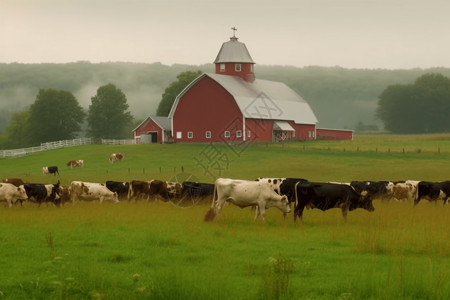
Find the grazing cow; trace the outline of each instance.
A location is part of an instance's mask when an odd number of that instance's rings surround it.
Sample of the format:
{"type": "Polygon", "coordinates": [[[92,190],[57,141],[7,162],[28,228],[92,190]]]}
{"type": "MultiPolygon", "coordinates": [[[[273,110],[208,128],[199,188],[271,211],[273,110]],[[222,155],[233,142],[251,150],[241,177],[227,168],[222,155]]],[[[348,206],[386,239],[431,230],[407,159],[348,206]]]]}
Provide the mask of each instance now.
{"type": "Polygon", "coordinates": [[[351,186],[343,184],[306,182],[298,182],[295,187],[296,195],[296,201],[294,209],[294,222],[299,217],[303,223],[303,211],[305,207],[310,208],[317,208],[323,211],[333,208],[341,208],[345,220],[348,212],[358,208],[362,208],[370,211],[374,211],[371,197],[365,197],[356,192],[351,186]]]}
{"type": "MultiPolygon", "coordinates": [[[[168,198],[173,198],[171,199],[177,198],[181,198],[182,192],[182,186],[180,183],[174,182],[168,182],[167,180],[166,184],[167,188],[167,194],[168,198]]],[[[152,180],[151,185],[153,184],[153,181],[152,180]]]]}
{"type": "Polygon", "coordinates": [[[125,155],[122,153],[112,153],[109,158],[110,163],[114,163],[116,161],[120,161],[124,160],[125,155]]]}
{"type": "Polygon", "coordinates": [[[68,162],[67,165],[68,166],[71,168],[76,167],[80,167],[84,168],[84,160],[72,160],[68,162]]]}
{"type": "Polygon", "coordinates": [[[104,201],[111,201],[115,203],[119,202],[117,193],[111,191],[107,188],[105,184],[97,183],[76,181],[72,181],[70,186],[71,198],[71,202],[80,201],[90,201],[99,200],[100,204],[104,201]]]}
{"type": "Polygon", "coordinates": [[[69,186],[60,186],[59,191],[60,198],[59,205],[61,206],[65,204],[66,203],[71,201],[71,187],[69,186]]]}
{"type": "MultiPolygon", "coordinates": [[[[307,180],[306,179],[298,178],[261,178],[261,177],[256,180],[258,181],[265,182],[278,194],[287,196],[289,203],[290,204],[295,202],[295,187],[296,183],[301,181],[303,182],[307,182],[307,180]]],[[[286,217],[287,213],[284,213],[284,217],[286,217]]]]}
{"type": "Polygon", "coordinates": [[[19,186],[24,184],[23,180],[19,178],[3,178],[2,182],[5,183],[9,183],[15,185],[16,187],[20,187],[19,186]]]}
{"type": "Polygon", "coordinates": [[[210,196],[214,194],[214,184],[203,183],[191,182],[183,182],[182,185],[182,197],[190,197],[191,199],[207,197],[210,196]]]}
{"type": "Polygon", "coordinates": [[[106,182],[106,186],[110,191],[115,192],[117,193],[119,198],[126,198],[128,195],[130,184],[127,182],[107,181],[106,182]]]}
{"type": "Polygon", "coordinates": [[[58,171],[58,167],[56,166],[50,166],[48,167],[44,167],[42,168],[42,172],[44,175],[49,174],[54,174],[56,177],[56,174],[60,175],[58,171]]]}
{"type": "Polygon", "coordinates": [[[60,183],[58,180],[57,184],[42,184],[28,183],[23,185],[24,187],[29,201],[36,202],[40,206],[44,202],[50,202],[58,206],[60,205],[60,197],[59,193],[60,189],[60,183]]]}
{"type": "Polygon", "coordinates": [[[372,198],[370,199],[379,198],[385,199],[392,196],[393,192],[394,183],[387,181],[352,181],[350,184],[356,192],[360,194],[372,198]]]}
{"type": "Polygon", "coordinates": [[[128,194],[128,200],[130,200],[135,199],[136,201],[141,198],[143,198],[147,200],[149,200],[150,192],[150,182],[152,181],[132,180],[130,183],[128,194]]]}
{"type": "Polygon", "coordinates": [[[404,200],[410,200],[414,199],[417,192],[417,187],[418,181],[406,180],[408,181],[404,181],[394,182],[393,191],[393,197],[397,200],[399,201],[404,200]]]}
{"type": "Polygon", "coordinates": [[[10,207],[18,201],[22,202],[28,198],[25,190],[23,186],[18,187],[10,183],[0,183],[0,201],[5,201],[8,206],[10,207]]]}
{"type": "Polygon", "coordinates": [[[238,180],[232,179],[220,178],[215,181],[215,188],[211,207],[205,217],[205,221],[209,221],[213,220],[216,214],[219,214],[225,203],[230,202],[242,208],[249,206],[256,206],[255,221],[260,213],[263,222],[265,222],[265,210],[271,207],[275,207],[286,213],[291,211],[287,197],[278,195],[273,189],[273,187],[265,182],[257,181],[238,180]]]}
{"type": "Polygon", "coordinates": [[[422,198],[432,201],[443,200],[443,204],[446,205],[450,196],[450,181],[434,182],[420,181],[417,185],[417,189],[416,196],[414,201],[414,205],[417,205],[422,198]]]}

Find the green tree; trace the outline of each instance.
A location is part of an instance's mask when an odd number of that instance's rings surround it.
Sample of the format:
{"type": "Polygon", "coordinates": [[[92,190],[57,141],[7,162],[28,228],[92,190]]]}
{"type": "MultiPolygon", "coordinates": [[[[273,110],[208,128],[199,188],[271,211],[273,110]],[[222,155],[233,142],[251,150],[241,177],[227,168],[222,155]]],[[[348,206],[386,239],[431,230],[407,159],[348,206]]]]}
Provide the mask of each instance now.
{"type": "Polygon", "coordinates": [[[29,128],[29,121],[30,113],[27,109],[26,111],[17,112],[12,115],[9,125],[6,129],[7,143],[7,147],[11,149],[32,146],[30,141],[29,128]]]}
{"type": "Polygon", "coordinates": [[[157,109],[157,116],[168,116],[177,95],[196,78],[202,74],[201,70],[195,72],[191,71],[187,71],[180,73],[177,77],[177,81],[172,82],[165,90],[162,96],[162,99],[157,109]]]}
{"type": "Polygon", "coordinates": [[[56,141],[75,138],[81,129],[81,125],[85,117],[85,113],[72,93],[68,91],[49,89],[41,89],[38,93],[35,101],[30,107],[30,112],[28,126],[29,141],[33,144],[38,144],[44,142],[56,141]]]}
{"type": "Polygon", "coordinates": [[[120,139],[130,137],[130,125],[133,120],[133,118],[128,110],[129,106],[125,94],[113,84],[109,84],[99,88],[96,95],[91,98],[91,105],[89,106],[88,117],[88,134],[95,138],[120,139]]]}
{"type": "Polygon", "coordinates": [[[440,74],[433,73],[420,76],[413,84],[405,85],[390,85],[380,94],[376,116],[384,122],[385,129],[395,133],[423,133],[446,132],[450,130],[450,120],[448,116],[450,112],[450,79],[440,74]]]}

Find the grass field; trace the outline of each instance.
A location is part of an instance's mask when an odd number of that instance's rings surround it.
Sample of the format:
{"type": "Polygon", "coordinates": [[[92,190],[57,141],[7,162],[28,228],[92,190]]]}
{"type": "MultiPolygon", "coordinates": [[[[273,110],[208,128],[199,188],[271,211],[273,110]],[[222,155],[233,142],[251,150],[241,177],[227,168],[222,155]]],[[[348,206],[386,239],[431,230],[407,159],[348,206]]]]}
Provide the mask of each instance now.
{"type": "MultiPolygon", "coordinates": [[[[415,208],[412,203],[386,203],[376,200],[374,213],[358,210],[349,213],[347,222],[343,221],[340,211],[336,209],[325,212],[307,209],[304,214],[304,224],[293,222],[291,214],[285,220],[279,210],[267,210],[267,223],[253,222],[253,211],[230,206],[212,223],[203,223],[203,216],[209,208],[205,205],[183,208],[165,202],[131,203],[124,201],[118,204],[78,203],[60,208],[42,205],[39,209],[32,203],[11,208],[0,206],[0,298],[11,299],[450,299],[450,272],[449,207],[422,202],[415,208]]],[[[318,143],[254,144],[247,148],[230,148],[224,145],[161,145],[114,146],[94,145],[47,151],[19,158],[0,161],[1,177],[20,177],[30,182],[50,183],[60,179],[64,185],[74,180],[101,182],[108,180],[155,179],[165,180],[195,178],[203,182],[213,182],[213,175],[251,180],[258,177],[300,177],[317,181],[381,180],[447,180],[450,167],[450,144],[446,135],[430,136],[357,136],[353,142],[318,141],[318,143]],[[61,177],[41,175],[41,166],[59,165],[61,177]],[[107,161],[111,152],[125,152],[125,160],[112,165],[107,161]],[[64,163],[72,159],[85,159],[85,168],[67,168],[64,163]],[[212,149],[221,154],[207,166],[204,153],[212,149]]]]}

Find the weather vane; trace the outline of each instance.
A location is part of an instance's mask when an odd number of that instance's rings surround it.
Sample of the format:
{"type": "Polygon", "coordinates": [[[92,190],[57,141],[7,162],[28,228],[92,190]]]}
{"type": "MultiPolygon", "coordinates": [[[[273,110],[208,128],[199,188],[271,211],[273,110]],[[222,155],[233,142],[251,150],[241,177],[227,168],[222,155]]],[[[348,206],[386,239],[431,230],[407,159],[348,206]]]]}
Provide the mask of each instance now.
{"type": "Polygon", "coordinates": [[[230,28],[233,30],[233,37],[235,37],[235,32],[238,30],[234,27],[230,28]]]}

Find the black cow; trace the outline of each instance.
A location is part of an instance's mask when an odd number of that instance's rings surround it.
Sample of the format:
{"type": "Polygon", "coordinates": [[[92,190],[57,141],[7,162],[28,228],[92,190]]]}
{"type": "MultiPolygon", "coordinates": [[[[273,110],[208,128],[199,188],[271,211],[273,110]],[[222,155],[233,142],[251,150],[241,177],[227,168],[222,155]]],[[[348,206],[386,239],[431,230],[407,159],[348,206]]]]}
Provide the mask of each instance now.
{"type": "Polygon", "coordinates": [[[54,174],[56,177],[56,174],[60,175],[58,171],[58,167],[56,166],[50,166],[48,167],[44,167],[43,166],[42,171],[44,175],[49,174],[54,174]]]}
{"type": "Polygon", "coordinates": [[[300,181],[295,185],[296,198],[294,210],[294,222],[299,217],[303,223],[303,211],[305,207],[312,208],[317,208],[323,211],[333,208],[341,208],[344,219],[346,219],[347,213],[358,208],[362,208],[370,211],[374,211],[371,197],[364,197],[357,193],[351,186],[343,184],[328,183],[306,182],[300,181]]]}
{"type": "Polygon", "coordinates": [[[431,201],[443,200],[443,204],[446,205],[450,196],[450,181],[434,182],[420,181],[417,186],[417,191],[414,203],[416,206],[423,197],[431,201]]]}
{"type": "Polygon", "coordinates": [[[193,182],[183,182],[182,185],[182,197],[190,197],[190,199],[193,199],[206,197],[210,196],[214,194],[214,184],[203,183],[193,182]]]}
{"type": "Polygon", "coordinates": [[[130,185],[129,182],[124,182],[110,181],[106,181],[106,186],[110,191],[115,192],[116,192],[119,198],[126,198],[128,195],[130,185]]]}
{"type": "Polygon", "coordinates": [[[372,199],[380,197],[381,198],[389,196],[392,196],[395,183],[387,181],[352,181],[350,184],[354,189],[357,193],[369,197],[372,199]]]}
{"type": "Polygon", "coordinates": [[[41,184],[29,183],[24,185],[25,190],[29,200],[38,203],[38,206],[40,206],[42,202],[51,202],[58,206],[61,206],[60,195],[59,196],[60,186],[59,180],[57,184],[46,184],[48,185],[41,184]]]}

